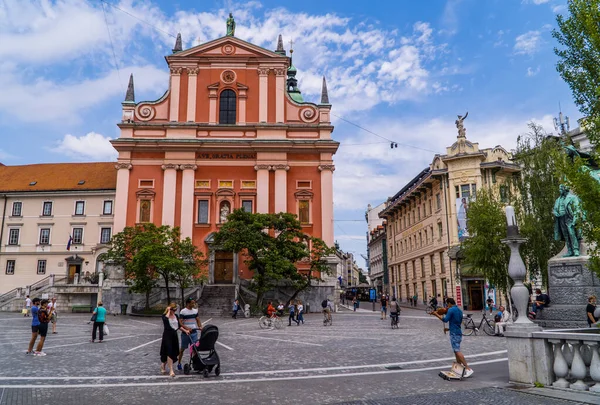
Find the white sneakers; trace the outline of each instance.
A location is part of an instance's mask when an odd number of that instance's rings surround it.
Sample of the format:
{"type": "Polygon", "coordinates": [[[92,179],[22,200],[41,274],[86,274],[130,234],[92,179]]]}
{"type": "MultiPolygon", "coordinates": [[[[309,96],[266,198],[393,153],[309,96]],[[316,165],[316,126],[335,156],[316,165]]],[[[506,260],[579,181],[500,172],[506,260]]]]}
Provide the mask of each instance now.
{"type": "Polygon", "coordinates": [[[465,372],[464,377],[467,378],[473,375],[474,371],[471,369],[466,369],[465,372]]]}
{"type": "Polygon", "coordinates": [[[37,351],[32,354],[35,356],[46,356],[46,353],[42,352],[37,352],[37,351]]]}

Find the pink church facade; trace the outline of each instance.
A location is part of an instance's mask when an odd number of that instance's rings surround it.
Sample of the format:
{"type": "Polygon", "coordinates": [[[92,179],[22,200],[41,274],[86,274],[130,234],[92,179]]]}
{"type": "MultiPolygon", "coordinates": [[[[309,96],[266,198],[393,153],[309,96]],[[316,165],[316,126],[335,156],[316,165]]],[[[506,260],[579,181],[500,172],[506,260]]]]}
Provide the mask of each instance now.
{"type": "Polygon", "coordinates": [[[306,233],[322,238],[330,247],[334,244],[333,217],[333,157],[339,144],[332,139],[331,108],[324,79],[320,104],[305,102],[297,86],[296,71],[282,46],[281,36],[276,51],[270,51],[230,35],[183,51],[179,37],[172,55],[166,57],[170,73],[168,89],[162,97],[155,101],[135,102],[132,77],[123,106],[120,138],[111,141],[118,153],[114,222],[114,234],[126,227],[145,222],[181,227],[182,237],[189,237],[210,258],[209,283],[229,283],[251,277],[242,260],[232,253],[211,249],[211,236],[226,219],[227,214],[238,208],[261,213],[289,212],[297,215],[306,233]]]}

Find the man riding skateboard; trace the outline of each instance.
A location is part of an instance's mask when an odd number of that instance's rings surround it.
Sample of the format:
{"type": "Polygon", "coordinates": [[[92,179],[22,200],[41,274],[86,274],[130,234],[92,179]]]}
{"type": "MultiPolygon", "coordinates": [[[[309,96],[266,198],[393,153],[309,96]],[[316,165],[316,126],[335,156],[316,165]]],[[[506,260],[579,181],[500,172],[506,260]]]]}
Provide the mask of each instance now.
{"type": "Polygon", "coordinates": [[[446,315],[444,317],[436,312],[432,312],[432,314],[445,323],[449,324],[450,341],[456,358],[456,362],[465,368],[463,375],[465,377],[469,377],[473,374],[473,370],[468,366],[464,356],[460,350],[460,344],[462,340],[462,332],[461,327],[463,316],[462,311],[457,307],[454,298],[447,298],[446,301],[448,308],[446,315]]]}

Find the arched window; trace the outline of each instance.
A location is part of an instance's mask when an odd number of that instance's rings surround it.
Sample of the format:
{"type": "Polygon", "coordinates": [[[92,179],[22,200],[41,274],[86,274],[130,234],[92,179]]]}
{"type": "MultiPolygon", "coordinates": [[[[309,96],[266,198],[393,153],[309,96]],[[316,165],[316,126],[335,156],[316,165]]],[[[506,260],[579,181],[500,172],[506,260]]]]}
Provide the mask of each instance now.
{"type": "Polygon", "coordinates": [[[236,95],[234,91],[229,89],[221,92],[220,99],[219,122],[221,124],[236,124],[236,95]]]}

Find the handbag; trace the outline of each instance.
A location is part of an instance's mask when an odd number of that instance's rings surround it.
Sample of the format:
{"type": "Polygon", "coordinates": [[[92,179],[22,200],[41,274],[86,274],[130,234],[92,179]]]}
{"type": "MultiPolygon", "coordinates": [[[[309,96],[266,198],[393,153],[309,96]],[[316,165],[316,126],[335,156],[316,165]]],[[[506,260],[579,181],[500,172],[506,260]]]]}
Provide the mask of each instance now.
{"type": "Polygon", "coordinates": [[[109,329],[106,324],[103,327],[103,334],[107,336],[109,335],[109,329]]]}
{"type": "Polygon", "coordinates": [[[90,320],[91,322],[95,322],[97,318],[97,313],[93,313],[90,320]]]}
{"type": "Polygon", "coordinates": [[[27,315],[28,314],[28,310],[25,308],[21,310],[23,311],[21,312],[23,315],[27,315]]]}

